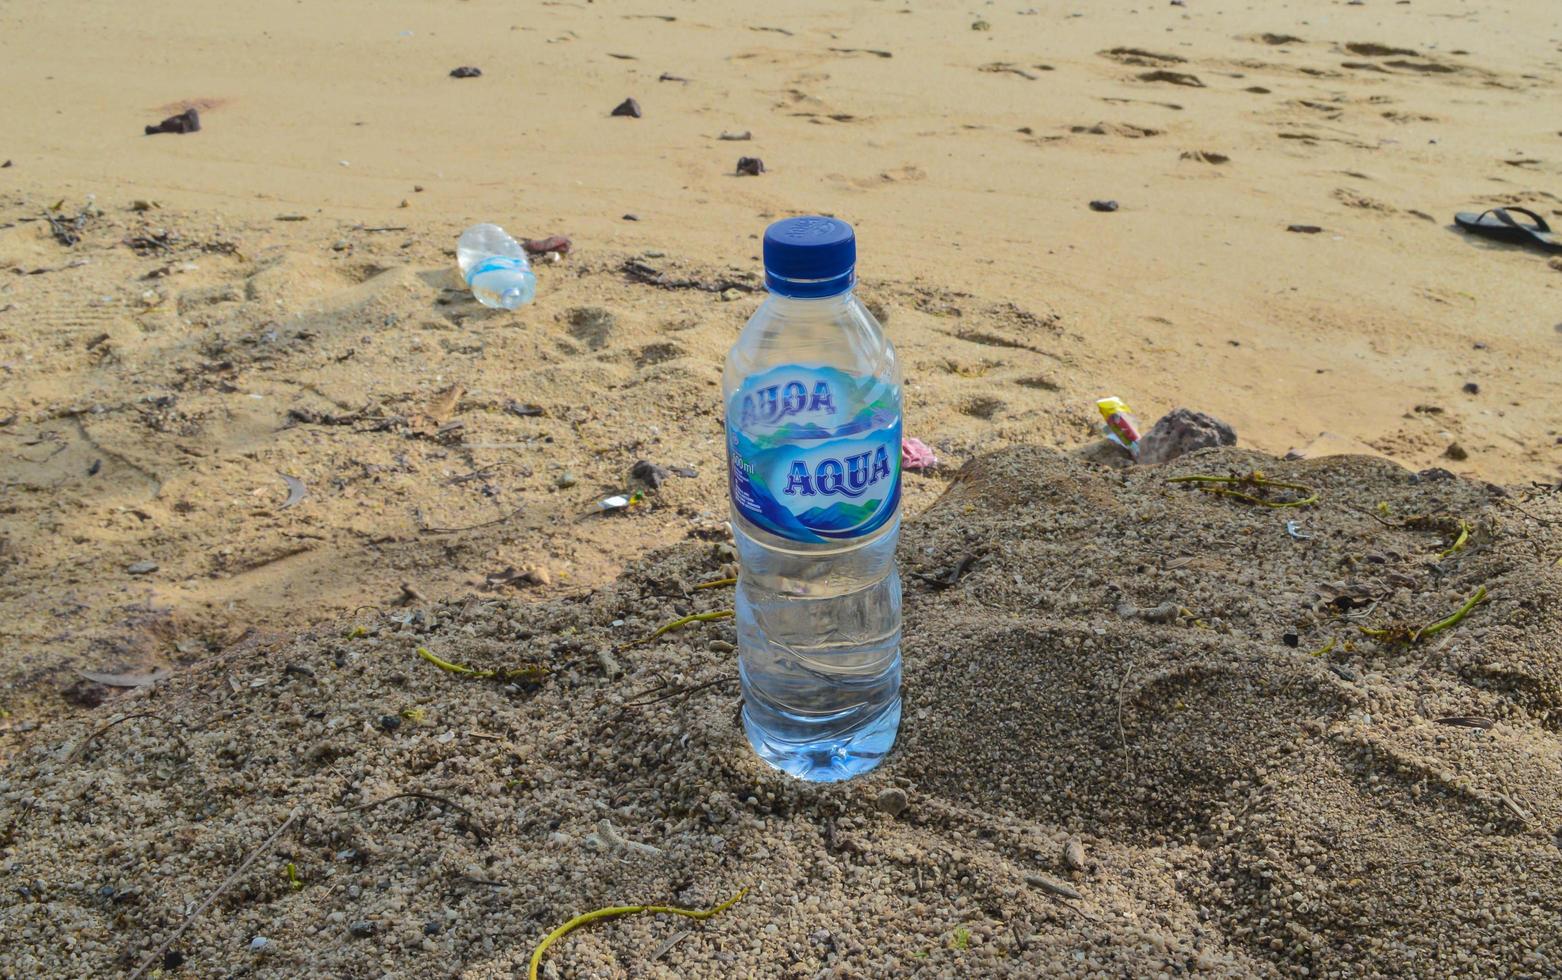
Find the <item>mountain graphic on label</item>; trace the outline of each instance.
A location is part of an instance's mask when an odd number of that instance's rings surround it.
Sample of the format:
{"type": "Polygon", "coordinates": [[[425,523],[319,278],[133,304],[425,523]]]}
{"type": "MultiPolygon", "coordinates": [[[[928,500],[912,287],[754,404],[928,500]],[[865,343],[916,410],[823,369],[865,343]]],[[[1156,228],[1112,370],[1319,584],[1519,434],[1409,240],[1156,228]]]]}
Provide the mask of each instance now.
{"type": "Polygon", "coordinates": [[[878,511],[884,501],[881,499],[859,503],[839,501],[826,508],[816,507],[797,515],[797,520],[805,526],[818,531],[843,531],[852,529],[864,523],[878,511]]]}

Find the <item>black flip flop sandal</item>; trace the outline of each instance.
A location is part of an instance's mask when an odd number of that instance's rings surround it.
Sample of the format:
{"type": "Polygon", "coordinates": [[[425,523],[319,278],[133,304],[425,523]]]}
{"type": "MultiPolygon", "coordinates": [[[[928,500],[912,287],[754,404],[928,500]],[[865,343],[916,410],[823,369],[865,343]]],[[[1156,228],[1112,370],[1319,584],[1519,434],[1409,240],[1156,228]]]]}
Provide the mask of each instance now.
{"type": "Polygon", "coordinates": [[[1562,240],[1553,233],[1544,218],[1532,211],[1519,207],[1508,207],[1488,210],[1478,215],[1471,212],[1456,213],[1455,222],[1460,228],[1468,232],[1504,242],[1525,245],[1535,245],[1549,252],[1562,252],[1562,240]],[[1520,223],[1510,212],[1525,216],[1533,220],[1533,225],[1520,223]]]}

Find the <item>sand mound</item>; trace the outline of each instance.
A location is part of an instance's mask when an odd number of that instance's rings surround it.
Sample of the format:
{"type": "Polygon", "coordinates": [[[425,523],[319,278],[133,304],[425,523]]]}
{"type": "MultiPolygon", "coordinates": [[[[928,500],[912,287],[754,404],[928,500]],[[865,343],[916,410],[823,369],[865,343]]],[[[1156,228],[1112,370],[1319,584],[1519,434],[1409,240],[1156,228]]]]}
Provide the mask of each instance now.
{"type": "Polygon", "coordinates": [[[689,544],[651,557],[591,596],[533,605],[482,598],[375,616],[287,638],[253,638],[96,718],[45,724],[0,775],[4,881],[0,958],[21,976],[121,973],[166,939],[195,905],[297,809],[303,815],[171,947],[186,974],[513,976],[546,930],[585,909],[635,901],[709,905],[751,885],[747,900],[705,925],[648,915],[585,928],[553,949],[544,974],[559,976],[830,976],[1058,974],[1549,973],[1561,968],[1562,709],[1562,496],[1520,499],[1500,489],[1356,457],[1290,464],[1234,450],[1206,451],[1166,468],[1118,472],[1045,449],[1019,448],[976,460],[905,533],[907,706],[900,747],[879,773],[843,787],[806,787],[762,768],[740,740],[729,624],[695,627],[626,651],[617,646],[676,616],[729,603],[726,590],[688,591],[731,560],[724,546],[689,544]],[[1275,510],[1165,482],[1173,473],[1244,473],[1254,469],[1317,489],[1318,506],[1275,510]],[[1484,585],[1492,597],[1456,625],[1414,643],[1378,642],[1357,627],[1441,620],[1484,585]],[[551,676],[508,684],[449,675],[417,657],[417,647],[480,668],[548,664],[551,676]],[[448,800],[405,799],[349,810],[411,791],[448,800]]]}

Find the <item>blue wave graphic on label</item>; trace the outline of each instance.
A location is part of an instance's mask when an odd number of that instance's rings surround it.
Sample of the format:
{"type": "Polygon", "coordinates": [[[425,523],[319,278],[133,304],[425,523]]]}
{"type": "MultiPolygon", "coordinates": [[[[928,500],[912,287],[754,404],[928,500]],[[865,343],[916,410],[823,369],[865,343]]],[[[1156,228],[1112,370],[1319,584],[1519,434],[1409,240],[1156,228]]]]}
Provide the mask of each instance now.
{"type": "Polygon", "coordinates": [[[745,519],[771,533],[791,540],[814,543],[854,538],[877,530],[895,514],[900,498],[901,456],[900,392],[896,385],[828,367],[795,365],[772,369],[748,379],[733,396],[727,412],[730,489],[735,507],[745,519]]]}

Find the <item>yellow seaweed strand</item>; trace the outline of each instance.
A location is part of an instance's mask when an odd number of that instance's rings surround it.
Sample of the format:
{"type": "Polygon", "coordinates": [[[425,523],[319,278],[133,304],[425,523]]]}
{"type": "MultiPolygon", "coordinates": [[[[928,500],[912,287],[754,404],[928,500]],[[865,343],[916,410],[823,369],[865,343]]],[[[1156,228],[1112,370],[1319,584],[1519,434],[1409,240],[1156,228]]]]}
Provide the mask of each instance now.
{"type": "Polygon", "coordinates": [[[737,582],[737,577],[728,577],[694,585],[692,590],[701,590],[718,588],[735,585],[737,582]]]}
{"type": "Polygon", "coordinates": [[[668,633],[696,622],[708,622],[733,618],[736,610],[726,609],[688,615],[665,624],[649,635],[625,644],[621,649],[627,649],[649,643],[668,633]]]}
{"type": "Polygon", "coordinates": [[[1216,476],[1192,475],[1169,478],[1169,483],[1194,483],[1200,491],[1231,497],[1251,503],[1272,508],[1288,508],[1308,506],[1318,502],[1320,495],[1316,490],[1305,485],[1268,479],[1261,472],[1254,472],[1246,476],[1216,476]],[[1286,501],[1271,500],[1235,489],[1230,486],[1264,487],[1290,490],[1305,495],[1302,499],[1286,501]]]}
{"type": "Polygon", "coordinates": [[[1470,527],[1465,521],[1460,520],[1460,532],[1456,540],[1451,547],[1439,553],[1439,559],[1442,559],[1462,550],[1465,546],[1468,540],[1470,531],[1470,527]]]}
{"type": "Polygon", "coordinates": [[[536,947],[530,961],[529,980],[538,980],[540,967],[546,950],[553,944],[575,929],[594,921],[641,913],[663,913],[674,914],[698,920],[706,920],[730,908],[745,897],[748,889],[744,888],[728,900],[709,909],[698,910],[656,905],[638,905],[607,907],[580,914],[551,931],[536,947]]]}
{"type": "Polygon", "coordinates": [[[447,672],[459,675],[465,675],[480,678],[490,678],[495,676],[493,671],[477,670],[473,668],[443,660],[424,647],[417,647],[417,653],[420,657],[447,672]]]}

